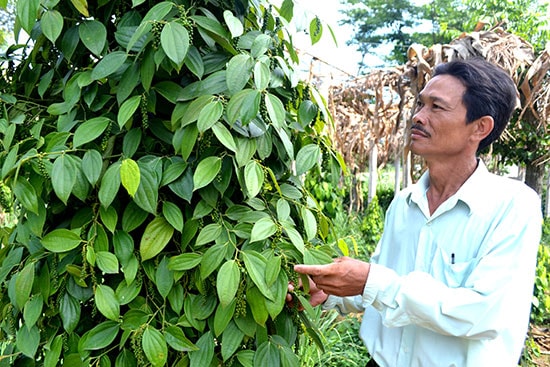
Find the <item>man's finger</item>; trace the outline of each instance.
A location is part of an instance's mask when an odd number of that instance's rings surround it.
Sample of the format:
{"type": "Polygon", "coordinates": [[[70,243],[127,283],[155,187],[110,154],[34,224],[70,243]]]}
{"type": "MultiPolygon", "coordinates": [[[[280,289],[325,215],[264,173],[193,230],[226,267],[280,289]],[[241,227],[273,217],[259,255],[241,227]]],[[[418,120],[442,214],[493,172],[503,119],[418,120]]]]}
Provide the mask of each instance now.
{"type": "Polygon", "coordinates": [[[298,273],[310,275],[314,276],[323,275],[326,273],[326,266],[322,265],[305,265],[299,264],[294,266],[294,271],[298,272],[298,273]]]}

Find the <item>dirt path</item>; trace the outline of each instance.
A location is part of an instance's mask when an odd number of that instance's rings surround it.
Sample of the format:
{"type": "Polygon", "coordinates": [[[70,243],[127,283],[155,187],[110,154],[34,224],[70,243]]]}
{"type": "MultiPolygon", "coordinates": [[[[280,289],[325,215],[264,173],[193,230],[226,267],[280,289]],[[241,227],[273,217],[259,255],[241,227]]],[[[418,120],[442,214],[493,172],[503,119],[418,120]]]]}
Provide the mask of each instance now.
{"type": "Polygon", "coordinates": [[[535,359],[537,366],[542,367],[550,367],[550,327],[542,327],[531,325],[530,333],[539,347],[541,354],[538,358],[535,359]]]}

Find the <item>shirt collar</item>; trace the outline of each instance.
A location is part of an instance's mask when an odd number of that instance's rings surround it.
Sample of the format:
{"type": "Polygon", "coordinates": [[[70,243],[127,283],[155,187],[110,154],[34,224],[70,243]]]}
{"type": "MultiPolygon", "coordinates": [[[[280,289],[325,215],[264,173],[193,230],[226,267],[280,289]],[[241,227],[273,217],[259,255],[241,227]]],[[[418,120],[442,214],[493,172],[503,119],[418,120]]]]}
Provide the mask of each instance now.
{"type": "MultiPolygon", "coordinates": [[[[480,208],[483,202],[480,197],[482,190],[479,189],[487,184],[487,180],[490,174],[482,160],[478,158],[478,166],[474,172],[453,196],[447,200],[453,200],[455,203],[460,200],[470,208],[470,214],[480,208]]],[[[420,203],[422,200],[426,200],[426,192],[429,186],[429,171],[426,171],[412,188],[407,198],[407,202],[410,206],[411,202],[420,203]]]]}

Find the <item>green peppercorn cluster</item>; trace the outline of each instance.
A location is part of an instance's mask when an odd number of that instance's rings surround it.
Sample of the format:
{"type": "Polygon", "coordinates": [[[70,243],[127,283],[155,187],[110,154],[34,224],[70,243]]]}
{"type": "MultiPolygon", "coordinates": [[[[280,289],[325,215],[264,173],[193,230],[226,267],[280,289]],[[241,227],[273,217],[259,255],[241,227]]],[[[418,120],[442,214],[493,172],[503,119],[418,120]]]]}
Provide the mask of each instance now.
{"type": "Polygon", "coordinates": [[[7,213],[11,212],[13,205],[12,192],[9,186],[8,186],[2,181],[0,181],[0,206],[5,213],[7,213]]]}

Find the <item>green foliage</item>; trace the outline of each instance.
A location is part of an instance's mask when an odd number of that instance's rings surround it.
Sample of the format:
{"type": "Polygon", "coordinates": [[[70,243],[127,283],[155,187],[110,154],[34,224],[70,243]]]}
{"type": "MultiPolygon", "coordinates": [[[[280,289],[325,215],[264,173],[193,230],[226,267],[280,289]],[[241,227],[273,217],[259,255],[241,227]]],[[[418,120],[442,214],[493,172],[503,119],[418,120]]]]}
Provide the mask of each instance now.
{"type": "Polygon", "coordinates": [[[335,311],[322,312],[318,310],[314,319],[319,326],[319,330],[323,337],[326,348],[326,352],[322,352],[305,337],[301,335],[299,352],[301,359],[301,367],[338,367],[342,366],[357,367],[364,367],[370,359],[370,357],[363,343],[359,337],[359,330],[361,322],[360,315],[351,315],[341,316],[335,311]]]}
{"type": "Polygon", "coordinates": [[[412,41],[410,29],[419,24],[415,15],[417,7],[410,0],[401,0],[390,3],[379,0],[349,0],[345,3],[349,5],[343,13],[348,17],[342,23],[354,25],[357,31],[350,43],[357,45],[359,51],[364,55],[375,52],[381,45],[392,44],[393,48],[389,60],[397,61],[399,63],[406,61],[406,50],[412,41]]]}
{"type": "Polygon", "coordinates": [[[550,219],[546,218],[543,225],[543,231],[541,243],[538,250],[536,276],[534,289],[533,306],[531,313],[531,321],[537,325],[541,325],[550,323],[550,219]]]}
{"type": "Polygon", "coordinates": [[[482,0],[462,0],[468,11],[468,20],[465,25],[465,32],[474,29],[475,24],[481,21],[489,25],[500,24],[508,31],[521,37],[529,42],[534,46],[536,51],[540,51],[544,49],[550,37],[550,31],[548,28],[548,2],[544,1],[519,0],[500,2],[495,1],[489,2],[482,0]]]}
{"type": "Polygon", "coordinates": [[[376,196],[382,213],[386,213],[386,212],[389,207],[389,206],[395,195],[395,192],[393,187],[388,185],[384,186],[380,184],[377,188],[376,192],[376,196]]]}
{"type": "Polygon", "coordinates": [[[367,206],[366,211],[362,217],[361,232],[366,243],[364,250],[369,256],[373,251],[377,244],[380,239],[383,230],[384,220],[384,215],[379,204],[377,195],[372,200],[367,206]]]}
{"type": "MultiPolygon", "coordinates": [[[[1,205],[14,214],[18,225],[4,230],[0,252],[0,335],[4,348],[0,366],[56,366],[61,359],[66,366],[245,366],[298,365],[294,344],[303,327],[319,342],[315,326],[284,304],[289,280],[297,281],[291,264],[331,262],[332,247],[325,244],[330,224],[297,175],[320,169],[319,162],[333,171],[339,171],[339,161],[321,132],[329,116],[318,91],[300,81],[293,67],[299,61],[283,25],[293,19],[293,1],[285,0],[279,9],[264,1],[194,1],[102,0],[92,5],[85,0],[29,1],[17,2],[17,30],[30,34],[29,44],[13,46],[7,56],[0,80],[1,205]]],[[[312,42],[318,39],[322,25],[314,18],[312,42]]]]}
{"type": "Polygon", "coordinates": [[[534,118],[529,121],[525,121],[513,120],[507,128],[513,138],[499,139],[492,145],[494,153],[500,154],[503,158],[503,164],[508,165],[523,165],[536,161],[547,154],[550,148],[550,132],[540,123],[538,119],[534,118]]]}

